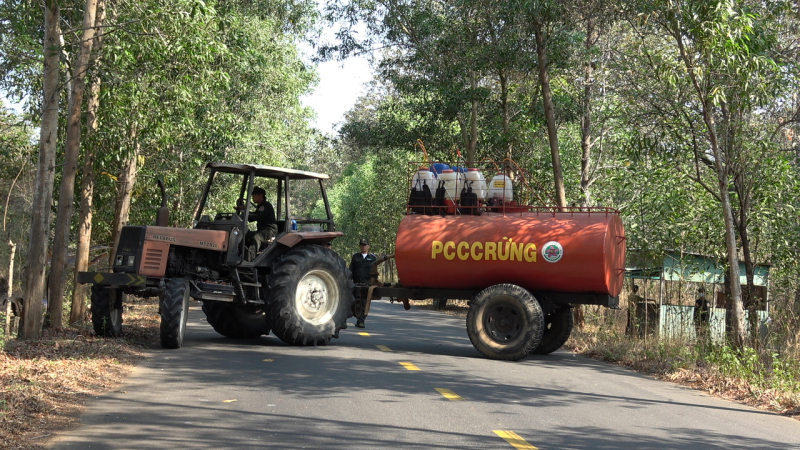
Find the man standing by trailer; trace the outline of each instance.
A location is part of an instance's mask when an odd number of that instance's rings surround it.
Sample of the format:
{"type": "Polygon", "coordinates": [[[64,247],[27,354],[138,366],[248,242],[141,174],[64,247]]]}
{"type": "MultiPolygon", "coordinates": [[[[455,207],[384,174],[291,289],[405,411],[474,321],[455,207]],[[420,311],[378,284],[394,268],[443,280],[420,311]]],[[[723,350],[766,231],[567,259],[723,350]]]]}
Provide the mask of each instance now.
{"type": "MultiPolygon", "coordinates": [[[[373,264],[377,259],[376,255],[369,252],[370,246],[368,239],[362,238],[359,243],[360,252],[353,254],[351,258],[350,269],[352,273],[353,282],[358,285],[368,285],[370,278],[370,272],[373,264]]],[[[356,327],[365,328],[364,320],[366,316],[365,311],[366,306],[362,298],[355,306],[356,311],[354,312],[357,319],[356,327]]]]}

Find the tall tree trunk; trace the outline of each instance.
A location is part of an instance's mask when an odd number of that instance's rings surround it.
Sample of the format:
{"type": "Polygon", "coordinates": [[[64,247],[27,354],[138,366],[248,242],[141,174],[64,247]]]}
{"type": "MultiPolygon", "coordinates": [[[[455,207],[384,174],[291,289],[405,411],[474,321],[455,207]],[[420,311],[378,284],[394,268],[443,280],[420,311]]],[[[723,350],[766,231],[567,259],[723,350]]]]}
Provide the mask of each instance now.
{"type": "Polygon", "coordinates": [[[81,111],[85,87],[84,83],[95,35],[95,20],[97,0],[86,0],[83,22],[83,29],[77,57],[73,65],[72,84],[72,94],[68,103],[67,137],[65,151],[65,157],[60,190],[53,248],[53,253],[48,291],[49,313],[51,326],[59,330],[63,324],[63,304],[71,221],[73,210],[74,194],[81,139],[81,111]]]}
{"type": "Polygon", "coordinates": [[[591,108],[594,84],[593,79],[593,65],[591,59],[591,49],[597,39],[594,24],[594,20],[590,18],[586,22],[586,37],[584,45],[587,59],[584,63],[584,89],[582,101],[581,134],[581,180],[580,184],[583,195],[581,202],[583,206],[591,206],[592,202],[590,189],[591,181],[592,126],[591,108]]]}
{"type": "Polygon", "coordinates": [[[470,71],[470,83],[473,98],[471,102],[470,136],[467,152],[467,161],[475,161],[476,156],[477,138],[477,125],[478,105],[478,101],[474,98],[477,87],[477,81],[474,69],[473,71],[470,71]]]}
{"type": "MultiPolygon", "coordinates": [[[[79,272],[88,270],[89,264],[92,224],[93,190],[95,181],[94,164],[96,157],[95,150],[92,145],[86,145],[82,173],[82,178],[80,212],[76,250],[75,278],[79,272]]],[[[97,113],[99,106],[99,99],[101,79],[96,70],[89,81],[89,96],[87,100],[86,126],[87,130],[87,139],[98,129],[97,113]]],[[[86,299],[88,291],[88,285],[75,283],[73,291],[71,310],[69,324],[81,323],[86,316],[86,299]]],[[[103,38],[102,34],[95,34],[94,57],[91,65],[95,68],[99,66],[103,38]]],[[[105,19],[105,0],[98,0],[95,27],[99,28],[103,26],[105,19]]]]}
{"type": "Polygon", "coordinates": [[[538,72],[542,93],[545,116],[552,161],[555,187],[556,199],[558,206],[562,207],[566,206],[566,201],[559,147],[552,96],[550,85],[546,43],[543,35],[542,24],[537,21],[533,22],[538,64],[538,72]]]}
{"type": "Polygon", "coordinates": [[[734,220],[741,243],[745,269],[746,283],[746,288],[742,295],[742,305],[747,305],[750,312],[750,319],[751,341],[754,345],[758,344],[757,334],[758,327],[757,304],[755,296],[754,273],[754,263],[752,259],[751,246],[748,230],[748,212],[750,208],[749,193],[744,180],[743,175],[739,174],[734,179],[734,187],[739,201],[738,220],[734,220]]]}
{"type": "Polygon", "coordinates": [[[715,170],[717,175],[725,227],[725,237],[730,276],[729,283],[731,298],[731,306],[732,342],[738,347],[743,346],[745,341],[745,327],[741,288],[738,249],[736,242],[736,228],[734,224],[733,213],[730,197],[727,170],[723,161],[723,156],[718,144],[714,119],[708,107],[708,100],[704,98],[703,105],[704,120],[708,129],[710,143],[714,157],[715,170]]]}
{"type": "Polygon", "coordinates": [[[128,223],[130,211],[130,206],[132,191],[136,180],[137,170],[137,164],[140,148],[137,138],[136,124],[132,124],[130,133],[134,146],[134,150],[128,157],[118,182],[118,192],[115,207],[115,214],[112,229],[112,248],[110,254],[109,264],[113,265],[116,251],[119,241],[122,228],[128,223]]]}
{"type": "Polygon", "coordinates": [[[25,302],[24,313],[24,326],[20,328],[19,338],[33,340],[41,337],[42,325],[43,300],[45,291],[47,247],[50,233],[50,209],[52,204],[58,124],[59,88],[60,37],[61,33],[59,4],[57,0],[45,0],[44,13],[45,18],[43,51],[44,55],[43,102],[40,132],[39,154],[34,195],[27,263],[25,270],[25,286],[23,296],[25,302]]]}
{"type": "Polygon", "coordinates": [[[508,96],[508,76],[502,68],[498,68],[498,75],[500,83],[500,103],[502,115],[502,123],[504,138],[506,145],[505,158],[512,159],[512,154],[513,146],[511,138],[508,96]]]}
{"type": "Polygon", "coordinates": [[[740,278],[738,251],[736,240],[736,230],[730,196],[728,174],[728,164],[731,164],[721,150],[718,137],[716,124],[711,104],[710,96],[698,77],[697,71],[687,53],[682,35],[674,35],[683,62],[695,91],[701,103],[703,119],[706,126],[710,145],[714,160],[714,168],[717,179],[725,229],[725,240],[729,270],[728,286],[730,291],[730,306],[731,340],[735,346],[740,347],[744,346],[746,335],[740,278]]]}

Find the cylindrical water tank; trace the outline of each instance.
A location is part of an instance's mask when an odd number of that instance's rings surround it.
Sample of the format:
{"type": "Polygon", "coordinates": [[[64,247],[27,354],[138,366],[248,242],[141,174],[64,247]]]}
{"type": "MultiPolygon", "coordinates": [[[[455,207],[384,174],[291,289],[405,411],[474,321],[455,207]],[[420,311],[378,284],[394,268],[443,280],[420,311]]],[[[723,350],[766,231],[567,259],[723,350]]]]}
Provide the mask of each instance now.
{"type": "Polygon", "coordinates": [[[548,210],[506,214],[486,213],[480,216],[448,216],[406,215],[398,228],[395,256],[400,283],[406,287],[461,289],[482,289],[495,284],[506,283],[516,284],[533,292],[556,292],[619,295],[622,288],[625,264],[625,247],[624,228],[618,213],[612,210],[584,212],[555,212],[548,210]]]}
{"type": "Polygon", "coordinates": [[[427,185],[431,191],[431,192],[435,191],[436,187],[435,177],[433,173],[427,169],[423,169],[421,168],[413,175],[412,180],[412,188],[418,191],[423,191],[423,185],[427,185]]]}
{"type": "Polygon", "coordinates": [[[438,180],[445,182],[444,187],[446,190],[446,200],[456,201],[459,199],[461,190],[463,186],[464,175],[451,169],[446,169],[439,175],[438,180]]]}
{"type": "Polygon", "coordinates": [[[465,187],[471,187],[473,193],[475,193],[480,200],[484,200],[487,195],[487,184],[483,174],[476,168],[469,168],[465,175],[465,187]]]}
{"type": "Polygon", "coordinates": [[[490,198],[500,199],[503,203],[507,203],[513,201],[513,181],[505,174],[501,173],[494,176],[490,181],[487,187],[487,197],[490,198]]]}

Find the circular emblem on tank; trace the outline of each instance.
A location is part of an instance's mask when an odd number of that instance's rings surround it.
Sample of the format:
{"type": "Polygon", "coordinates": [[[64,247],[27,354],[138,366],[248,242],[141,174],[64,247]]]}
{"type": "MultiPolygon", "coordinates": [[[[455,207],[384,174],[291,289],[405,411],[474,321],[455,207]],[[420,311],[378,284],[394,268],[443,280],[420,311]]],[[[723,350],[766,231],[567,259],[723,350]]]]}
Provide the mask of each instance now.
{"type": "Polygon", "coordinates": [[[561,244],[555,241],[551,241],[542,246],[542,255],[545,261],[552,263],[559,261],[562,257],[564,252],[561,244]]]}

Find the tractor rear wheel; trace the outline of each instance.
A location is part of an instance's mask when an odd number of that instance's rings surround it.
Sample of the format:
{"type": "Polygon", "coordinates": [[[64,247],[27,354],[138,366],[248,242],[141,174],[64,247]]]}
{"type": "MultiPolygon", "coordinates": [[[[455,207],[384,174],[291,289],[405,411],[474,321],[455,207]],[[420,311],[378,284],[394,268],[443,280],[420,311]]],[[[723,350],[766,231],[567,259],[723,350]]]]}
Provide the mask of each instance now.
{"type": "Polygon", "coordinates": [[[518,360],[526,356],[538,346],[542,337],[544,322],[543,312],[538,302],[530,292],[519,286],[508,284],[499,284],[488,287],[479,293],[471,302],[467,317],[467,329],[470,340],[475,348],[490,359],[505,360],[518,360]]]}
{"type": "Polygon", "coordinates": [[[568,340],[573,328],[573,316],[571,307],[568,306],[557,309],[545,317],[545,325],[542,338],[538,346],[534,351],[535,354],[545,355],[554,352],[563,346],[568,340]]]}
{"type": "Polygon", "coordinates": [[[176,349],[182,346],[188,315],[190,292],[189,280],[181,278],[170,278],[165,281],[165,288],[160,297],[159,308],[159,312],[161,317],[160,334],[160,340],[163,348],[172,349],[176,349]]]}
{"type": "Polygon", "coordinates": [[[111,288],[96,284],[92,284],[91,291],[91,303],[90,308],[94,330],[97,336],[108,337],[120,337],[122,326],[122,292],[117,288],[111,288]]]}
{"type": "Polygon", "coordinates": [[[269,329],[267,325],[264,311],[260,308],[248,307],[225,302],[203,301],[202,309],[206,316],[208,322],[214,329],[218,333],[226,337],[237,339],[250,339],[257,338],[263,335],[269,334],[269,329]]]}
{"type": "Polygon", "coordinates": [[[267,323],[275,335],[287,344],[296,345],[327,345],[331,338],[338,337],[338,331],[346,326],[346,321],[355,301],[353,290],[354,286],[344,260],[331,250],[318,245],[308,245],[293,248],[279,258],[273,265],[269,285],[270,289],[267,301],[267,323]]]}

